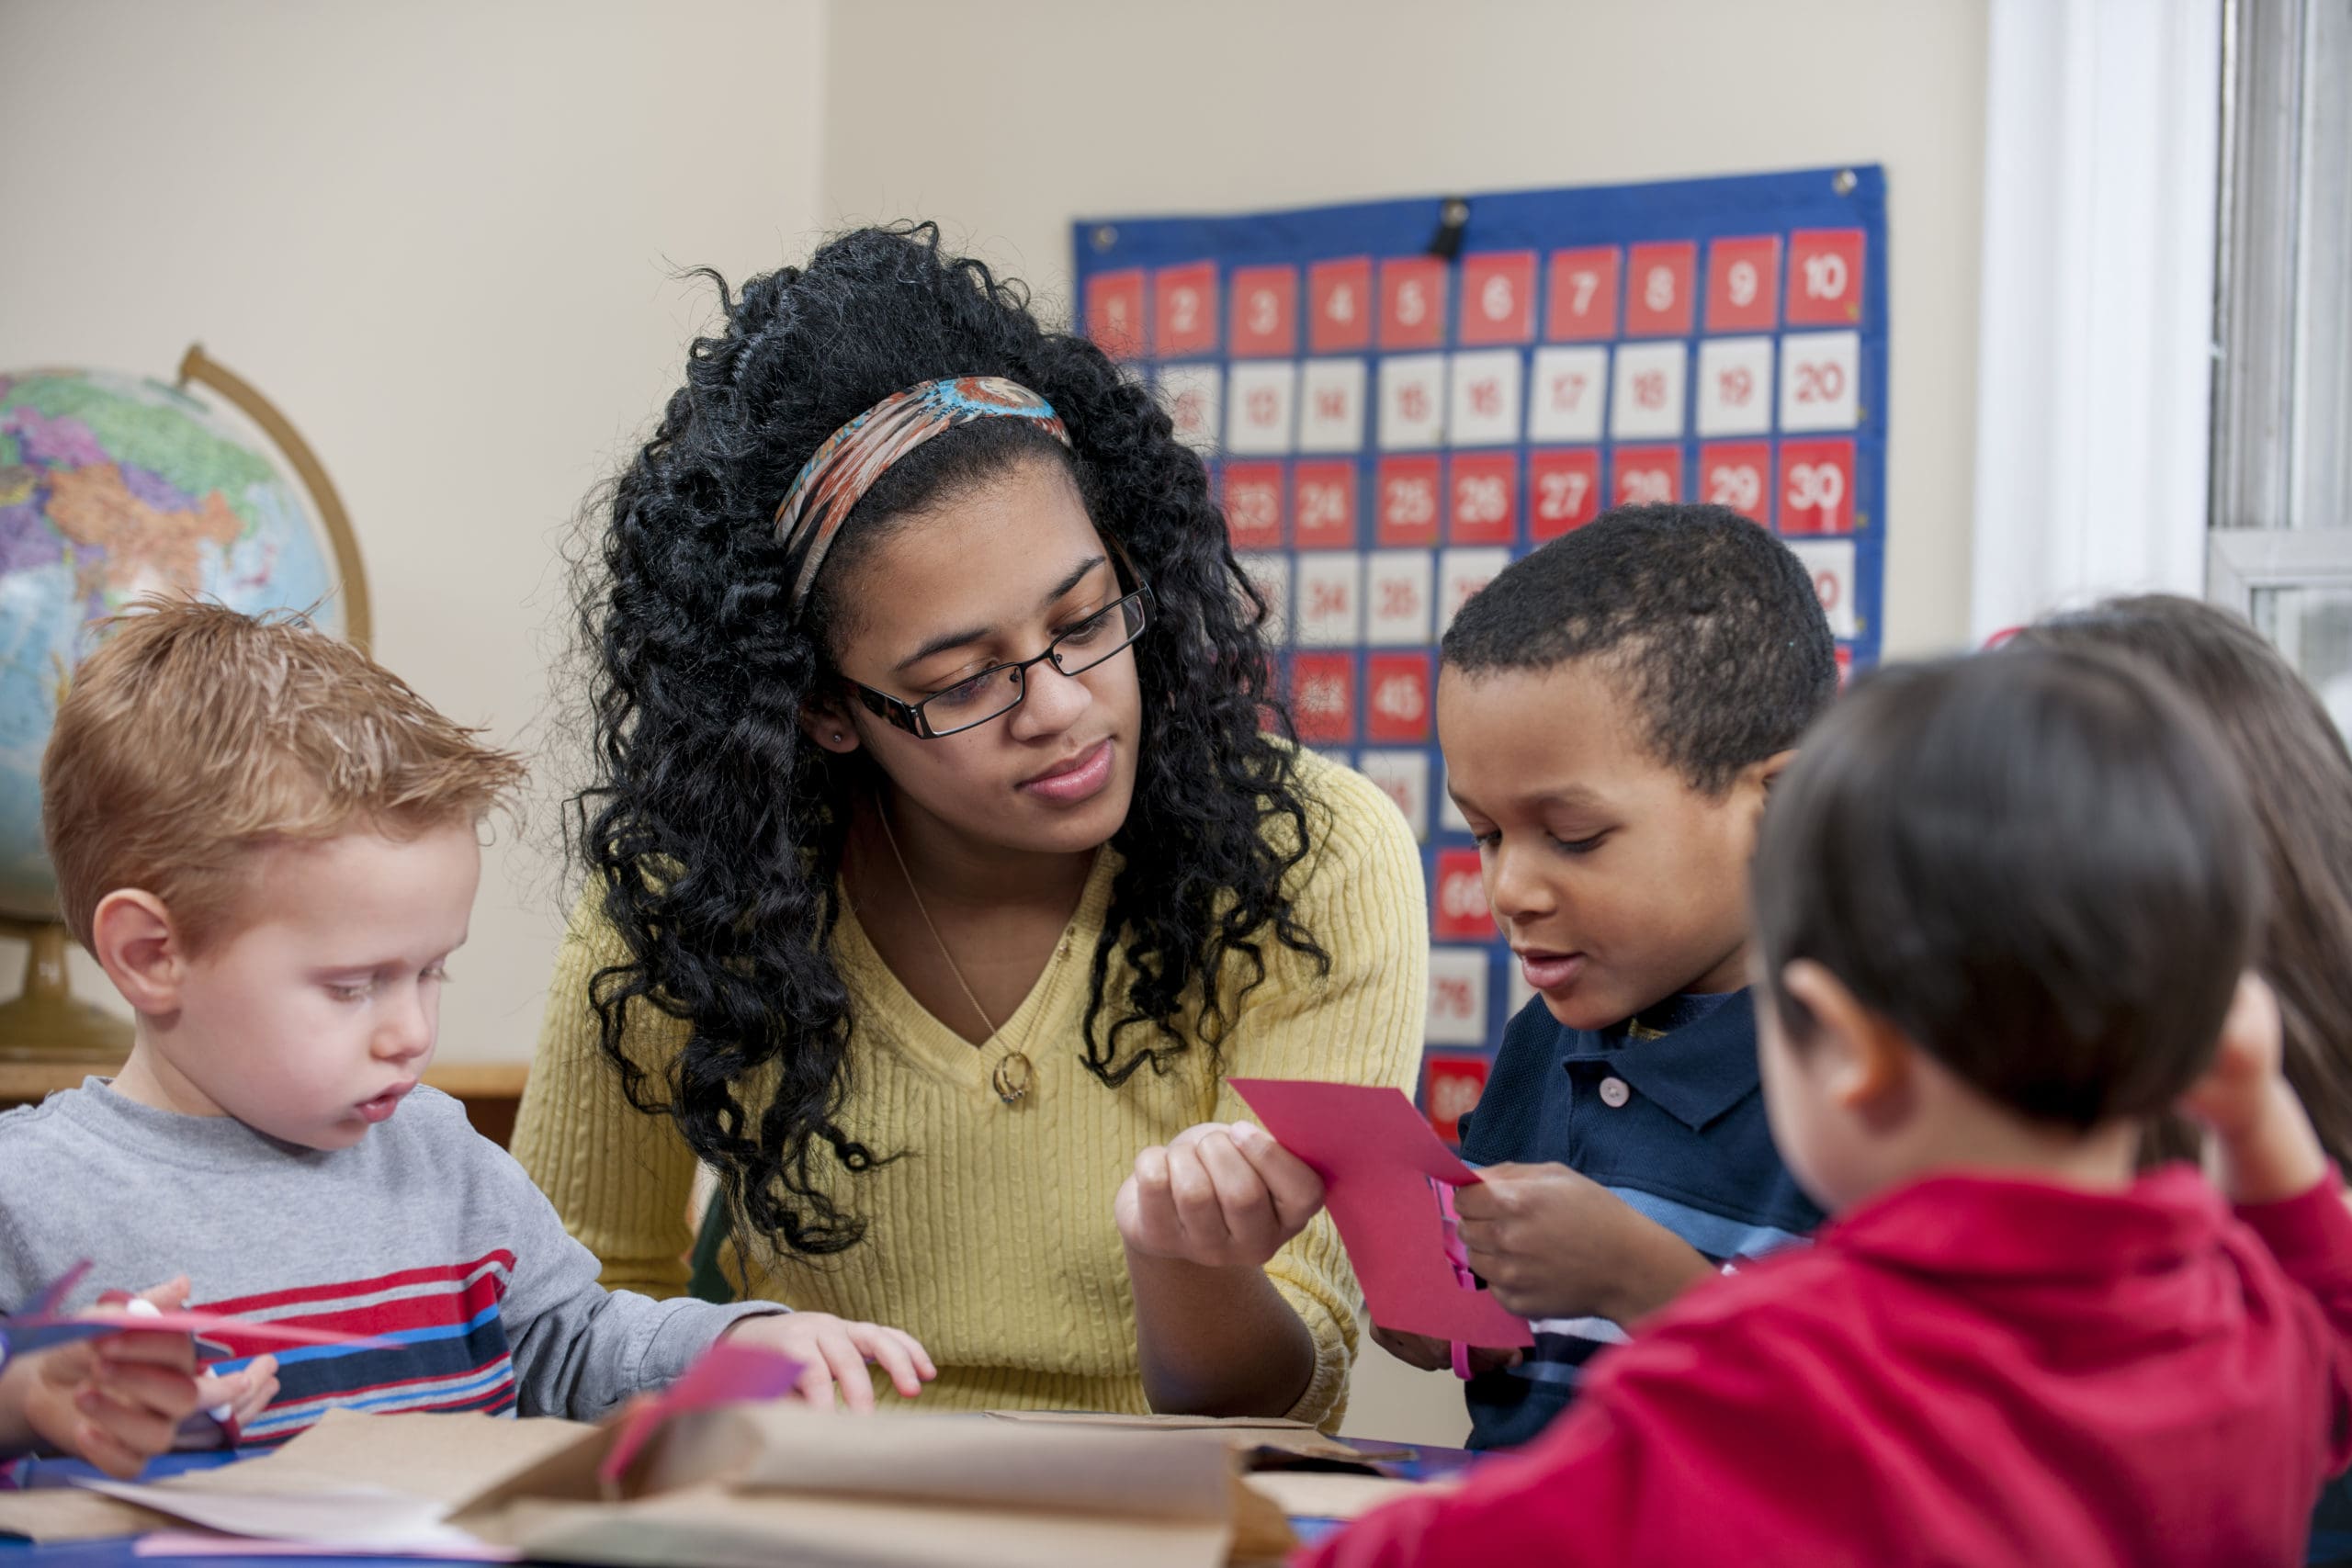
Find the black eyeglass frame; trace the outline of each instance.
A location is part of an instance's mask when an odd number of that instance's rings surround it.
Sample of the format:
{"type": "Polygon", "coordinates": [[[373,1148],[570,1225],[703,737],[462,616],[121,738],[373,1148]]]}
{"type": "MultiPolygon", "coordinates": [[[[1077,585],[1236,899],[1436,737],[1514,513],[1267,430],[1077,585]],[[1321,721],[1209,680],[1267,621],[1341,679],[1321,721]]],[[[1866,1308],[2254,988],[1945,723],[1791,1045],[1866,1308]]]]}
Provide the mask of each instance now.
{"type": "Polygon", "coordinates": [[[1066,667],[1057,656],[1063,640],[1084,628],[1076,626],[1054,638],[1044,651],[1029,659],[989,666],[957,685],[1010,671],[1020,689],[1013,701],[996,712],[951,729],[934,728],[923,709],[945,693],[912,704],[843,675],[843,679],[867,710],[897,728],[922,739],[939,739],[966,732],[1006,716],[1025,701],[1028,690],[1026,672],[1039,663],[1050,661],[1063,676],[1075,676],[1097,667],[1138,642],[1156,619],[1156,599],[1149,586],[1133,566],[1123,547],[1105,538],[1119,575],[1135,583],[1134,589],[1088,618],[1089,624],[1104,618],[1133,602],[1140,616],[1132,635],[1116,647],[1075,668],[1066,667]]]}

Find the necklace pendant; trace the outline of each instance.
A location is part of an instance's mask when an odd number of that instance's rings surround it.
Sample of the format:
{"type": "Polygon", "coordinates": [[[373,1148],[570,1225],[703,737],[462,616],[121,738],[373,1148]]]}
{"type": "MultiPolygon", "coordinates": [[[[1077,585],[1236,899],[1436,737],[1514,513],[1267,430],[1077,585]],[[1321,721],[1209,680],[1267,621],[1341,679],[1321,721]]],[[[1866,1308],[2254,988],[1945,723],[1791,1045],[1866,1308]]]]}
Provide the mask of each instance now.
{"type": "Polygon", "coordinates": [[[1003,1104],[1012,1106],[1026,1097],[1033,1084],[1034,1067],[1030,1059],[1022,1052],[1014,1051],[1001,1059],[992,1070],[990,1081],[992,1089],[1003,1104]]]}

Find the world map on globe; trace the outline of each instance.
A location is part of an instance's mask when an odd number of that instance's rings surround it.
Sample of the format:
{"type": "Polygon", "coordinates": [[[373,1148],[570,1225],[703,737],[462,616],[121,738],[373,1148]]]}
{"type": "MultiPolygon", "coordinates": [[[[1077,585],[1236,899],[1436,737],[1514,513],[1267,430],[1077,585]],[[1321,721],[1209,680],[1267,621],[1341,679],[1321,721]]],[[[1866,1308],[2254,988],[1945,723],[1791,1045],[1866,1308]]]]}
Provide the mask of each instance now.
{"type": "Polygon", "coordinates": [[[73,668],[101,638],[100,624],[145,592],[195,592],[243,611],[307,607],[323,629],[343,631],[331,547],[304,495],[253,438],[205,403],[161,382],[99,371],[44,369],[0,375],[0,913],[29,919],[54,918],[54,886],[40,832],[39,770],[55,713],[73,668]]]}

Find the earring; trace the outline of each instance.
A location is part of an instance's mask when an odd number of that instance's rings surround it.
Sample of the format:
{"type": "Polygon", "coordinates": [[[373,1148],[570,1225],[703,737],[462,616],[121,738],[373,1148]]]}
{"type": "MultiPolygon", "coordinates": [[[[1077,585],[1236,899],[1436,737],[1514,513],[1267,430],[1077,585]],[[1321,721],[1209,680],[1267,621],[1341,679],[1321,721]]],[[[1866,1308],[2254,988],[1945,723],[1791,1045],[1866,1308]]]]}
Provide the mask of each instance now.
{"type": "Polygon", "coordinates": [[[832,739],[836,743],[842,741],[845,738],[844,732],[837,730],[833,732],[832,739]]]}

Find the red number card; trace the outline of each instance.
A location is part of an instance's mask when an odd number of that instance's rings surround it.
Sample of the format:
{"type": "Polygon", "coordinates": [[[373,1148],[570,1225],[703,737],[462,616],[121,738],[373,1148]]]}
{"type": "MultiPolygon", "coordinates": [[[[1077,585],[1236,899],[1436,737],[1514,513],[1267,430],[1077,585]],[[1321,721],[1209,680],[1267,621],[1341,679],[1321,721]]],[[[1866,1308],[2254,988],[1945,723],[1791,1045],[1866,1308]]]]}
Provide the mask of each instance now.
{"type": "Polygon", "coordinates": [[[1693,296],[1696,267],[1695,242],[1673,242],[1634,245],[1629,253],[1625,333],[1631,337],[1683,336],[1690,333],[1695,315],[1693,296]]]}
{"type": "Polygon", "coordinates": [[[1462,262],[1463,292],[1459,341],[1466,346],[1527,343],[1533,336],[1535,254],[1532,251],[1468,254],[1462,262]]]}
{"type": "Polygon", "coordinates": [[[1296,353],[1296,302],[1298,284],[1297,269],[1287,265],[1237,268],[1230,280],[1232,320],[1228,339],[1230,354],[1236,356],[1290,356],[1296,353]]]}
{"type": "Polygon", "coordinates": [[[1283,466],[1277,462],[1228,463],[1224,469],[1223,493],[1229,536],[1236,552],[1277,549],[1284,543],[1283,480],[1283,466]]]}
{"type": "Polygon", "coordinates": [[[1517,462],[1513,453],[1463,453],[1453,457],[1448,486],[1448,542],[1486,545],[1512,543],[1518,524],[1517,462]]]}
{"type": "Polygon", "coordinates": [[[1296,544],[1302,549],[1354,547],[1358,541],[1357,509],[1357,471],[1354,463],[1344,461],[1299,461],[1294,475],[1296,544]]]}
{"type": "Polygon", "coordinates": [[[1614,246],[1554,252],[1549,260],[1546,340],[1553,342],[1577,342],[1613,339],[1617,334],[1621,252],[1614,246]]]}
{"type": "Polygon", "coordinates": [[[1781,447],[1780,529],[1786,535],[1847,534],[1854,530],[1855,444],[1850,439],[1783,441],[1781,447]]]}
{"type": "Polygon", "coordinates": [[[1600,510],[1601,490],[1599,452],[1595,448],[1532,451],[1528,461],[1532,537],[1539,545],[1597,518],[1600,510]]]}
{"type": "Polygon", "coordinates": [[[1770,528],[1772,524],[1771,451],[1768,443],[1758,441],[1702,445],[1699,454],[1699,493],[1705,502],[1727,507],[1770,528]]]}
{"type": "Polygon", "coordinates": [[[1367,694],[1365,733],[1367,739],[1379,742],[1426,742],[1431,734],[1432,674],[1430,656],[1425,652],[1371,653],[1367,658],[1365,679],[1367,694]]]}
{"type": "Polygon", "coordinates": [[[1159,269],[1152,278],[1157,309],[1154,339],[1158,355],[1170,357],[1205,353],[1215,349],[1217,336],[1217,276],[1215,264],[1206,261],[1159,269]]]}
{"type": "Polygon", "coordinates": [[[1709,247],[1706,330],[1711,333],[1751,331],[1773,327],[1778,299],[1781,240],[1775,235],[1714,241],[1709,247]]]}
{"type": "Polygon", "coordinates": [[[1088,282],[1086,295],[1086,318],[1088,336],[1114,359],[1138,359],[1148,353],[1144,273],[1139,267],[1094,275],[1088,282]]]}
{"type": "Polygon", "coordinates": [[[1423,1098],[1427,1117],[1437,1134],[1448,1144],[1459,1145],[1459,1121],[1476,1109],[1488,1077],[1489,1065],[1484,1057],[1474,1055],[1430,1055],[1425,1062],[1423,1098]]]}
{"type": "Polygon", "coordinates": [[[1484,884],[1479,852],[1474,849],[1445,849],[1438,852],[1432,901],[1433,934],[1440,940],[1492,940],[1498,933],[1484,884]]]}
{"type": "Polygon", "coordinates": [[[1384,259],[1380,267],[1380,344],[1386,349],[1431,348],[1442,345],[1444,338],[1446,298],[1446,264],[1432,256],[1384,259]]]}
{"type": "Polygon", "coordinates": [[[1309,351],[1317,355],[1364,349],[1370,345],[1374,315],[1373,265],[1368,256],[1314,263],[1308,273],[1309,324],[1309,351]]]}
{"type": "Polygon", "coordinates": [[[1294,656],[1292,688],[1293,718],[1299,739],[1312,743],[1349,741],[1354,735],[1354,668],[1352,656],[1346,653],[1299,653],[1294,656]]]}
{"type": "Polygon", "coordinates": [[[1377,542],[1383,546],[1429,546],[1437,542],[1440,519],[1440,460],[1435,455],[1381,457],[1375,472],[1375,515],[1377,542]]]}
{"type": "Polygon", "coordinates": [[[1865,236],[1860,230],[1797,231],[1790,236],[1790,254],[1785,317],[1789,325],[1852,325],[1860,321],[1862,310],[1862,277],[1865,236]]]}
{"type": "Polygon", "coordinates": [[[1679,446],[1629,446],[1614,448],[1612,455],[1614,505],[1672,503],[1681,500],[1682,455],[1679,446]]]}

